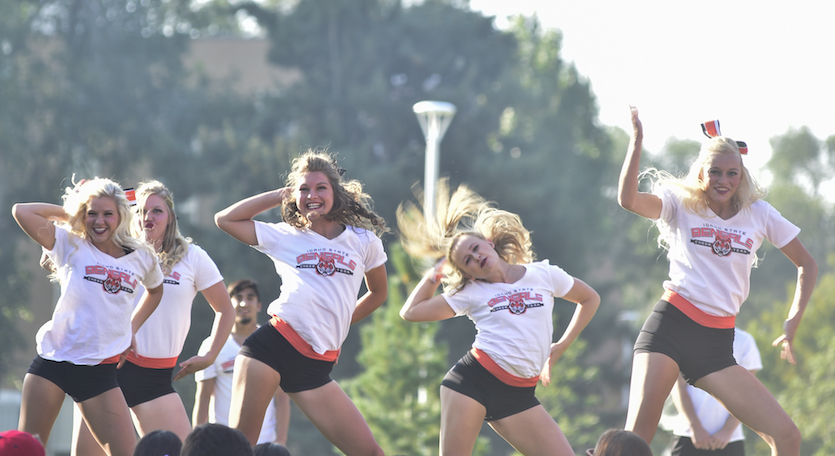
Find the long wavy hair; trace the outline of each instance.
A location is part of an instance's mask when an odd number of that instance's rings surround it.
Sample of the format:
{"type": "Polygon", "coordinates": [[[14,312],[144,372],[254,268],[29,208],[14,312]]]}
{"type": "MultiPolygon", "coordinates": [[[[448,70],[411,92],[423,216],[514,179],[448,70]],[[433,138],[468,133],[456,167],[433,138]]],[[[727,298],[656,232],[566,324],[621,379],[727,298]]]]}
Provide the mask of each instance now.
{"type": "MultiPolygon", "coordinates": [[[[441,258],[446,258],[443,268],[444,277],[443,282],[444,288],[453,293],[463,288],[468,282],[459,266],[454,263],[451,253],[463,235],[469,235],[492,241],[500,258],[510,264],[525,264],[535,260],[530,233],[524,226],[518,215],[497,208],[494,203],[485,200],[463,183],[451,196],[447,179],[441,179],[437,185],[436,204],[436,213],[427,220],[420,205],[412,202],[401,203],[397,210],[397,222],[402,246],[407,253],[414,258],[436,261],[441,258]]],[[[418,200],[423,201],[422,191],[416,187],[415,193],[418,200]]]]}
{"type": "MultiPolygon", "coordinates": [[[[296,189],[303,182],[305,174],[313,172],[322,172],[328,179],[333,189],[334,199],[332,209],[323,217],[325,220],[370,230],[379,236],[388,231],[385,221],[372,210],[373,202],[370,196],[363,192],[363,187],[361,182],[357,180],[343,180],[342,175],[345,170],[339,167],[334,157],[325,151],[315,150],[310,150],[293,160],[292,167],[287,179],[287,186],[296,189]]],[[[281,211],[283,221],[297,228],[306,228],[310,226],[310,221],[301,214],[294,193],[283,201],[281,211]]]]}
{"type": "MultiPolygon", "coordinates": [[[[652,181],[652,191],[658,191],[662,188],[668,188],[680,195],[682,199],[682,203],[686,210],[707,217],[708,213],[708,201],[704,171],[705,166],[712,161],[714,157],[722,155],[734,156],[740,164],[740,181],[736,191],[732,198],[731,202],[738,211],[744,210],[758,200],[764,198],[767,192],[764,188],[759,185],[745,166],[736,141],[724,136],[719,136],[710,139],[701,146],[697,159],[691,164],[689,171],[683,176],[675,176],[668,172],[651,167],[640,174],[639,179],[648,178],[652,181]]],[[[659,238],[659,245],[665,248],[669,247],[669,241],[664,235],[668,230],[660,229],[662,234],[659,238]]],[[[661,228],[666,224],[659,219],[655,223],[661,228]]]]}
{"type": "MultiPolygon", "coordinates": [[[[114,231],[112,239],[115,245],[127,251],[144,250],[153,255],[153,249],[150,245],[139,238],[132,236],[130,227],[132,223],[133,214],[125,193],[118,183],[106,178],[96,178],[75,184],[73,176],[73,185],[66,188],[62,197],[64,210],[68,217],[68,221],[62,224],[68,227],[71,233],[83,239],[89,239],[85,223],[87,214],[91,201],[98,197],[107,197],[116,202],[119,222],[114,231]]],[[[57,279],[55,265],[48,266],[42,263],[42,267],[52,271],[50,278],[57,279]]],[[[70,238],[70,244],[77,249],[77,244],[70,238]]]]}
{"type": "Polygon", "coordinates": [[[133,234],[150,242],[147,238],[143,225],[145,204],[149,196],[156,195],[164,201],[168,212],[168,224],[165,229],[160,250],[157,253],[161,267],[164,273],[169,274],[175,264],[182,260],[187,253],[191,239],[183,236],[180,232],[172,193],[164,184],[156,180],[151,180],[140,183],[135,193],[137,200],[137,212],[136,223],[131,225],[133,234]]]}

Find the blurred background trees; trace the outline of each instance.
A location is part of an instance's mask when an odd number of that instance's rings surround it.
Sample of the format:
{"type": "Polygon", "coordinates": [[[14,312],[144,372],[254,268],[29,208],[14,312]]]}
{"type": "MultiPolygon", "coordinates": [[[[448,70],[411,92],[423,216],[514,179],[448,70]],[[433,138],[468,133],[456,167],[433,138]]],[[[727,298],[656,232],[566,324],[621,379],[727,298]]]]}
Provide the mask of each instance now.
{"type": "MultiPolygon", "coordinates": [[[[349,177],[362,180],[378,211],[392,225],[397,204],[412,197],[411,185],[422,180],[424,140],[410,107],[425,98],[452,102],[459,109],[441,147],[441,172],[454,185],[464,182],[503,208],[520,214],[533,236],[536,253],[595,287],[603,297],[601,309],[581,339],[555,368],[556,383],[537,392],[579,453],[592,446],[603,429],[623,426],[631,344],[657,296],[668,265],[648,222],[617,207],[615,186],[629,135],[598,123],[595,97],[586,78],[560,57],[561,32],[542,28],[534,18],[518,17],[506,31],[496,29],[491,18],[469,10],[464,2],[432,0],[407,5],[398,0],[315,0],[246,2],[169,0],[18,0],[0,4],[0,198],[7,210],[0,213],[0,281],[0,345],[0,376],[6,386],[19,386],[23,373],[16,355],[28,362],[35,351],[31,334],[21,335],[21,322],[37,327],[50,316],[32,311],[51,303],[33,302],[33,289],[48,287],[44,273],[36,268],[37,248],[16,226],[7,211],[15,201],[57,201],[72,177],[108,176],[130,187],[147,178],[159,178],[174,191],[182,229],[214,257],[227,281],[249,276],[260,282],[265,303],[277,296],[279,284],[267,258],[221,233],[211,222],[212,213],[241,198],[282,185],[292,157],[312,147],[336,152],[349,177]],[[219,80],[205,70],[212,62],[193,63],[194,43],[251,38],[256,31],[268,40],[270,64],[290,76],[266,89],[242,91],[235,76],[219,80]]],[[[770,203],[803,229],[801,237],[820,265],[820,284],[803,324],[798,367],[783,363],[769,344],[779,333],[793,289],[795,267],[770,245],[760,251],[765,260],[753,274],[751,295],[739,322],[757,337],[766,367],[759,375],[805,432],[804,454],[833,454],[835,443],[826,428],[834,417],[833,336],[833,200],[825,185],[835,174],[835,136],[821,140],[802,128],[772,138],[773,155],[767,169],[770,203]]],[[[390,296],[386,305],[352,331],[333,375],[355,398],[383,446],[393,454],[434,454],[437,450],[438,385],[444,373],[469,347],[475,332],[466,319],[419,325],[401,322],[396,312],[422,271],[398,248],[396,234],[383,237],[389,256],[390,296]]],[[[649,151],[644,163],[683,173],[700,146],[693,141],[672,141],[661,151],[649,151]]],[[[333,451],[296,409],[288,445],[304,453],[333,451]]],[[[198,299],[184,356],[194,354],[212,322],[210,308],[198,299]]],[[[514,450],[487,431],[476,449],[482,455],[508,455],[514,450]]],[[[560,301],[555,309],[558,335],[569,320],[573,307],[560,301]]],[[[193,400],[193,379],[176,384],[189,409],[193,400]]],[[[261,219],[277,221],[277,214],[264,213],[261,219]]],[[[250,69],[243,65],[234,69],[240,76],[250,69]]],[[[655,447],[667,444],[660,432],[655,447]]]]}

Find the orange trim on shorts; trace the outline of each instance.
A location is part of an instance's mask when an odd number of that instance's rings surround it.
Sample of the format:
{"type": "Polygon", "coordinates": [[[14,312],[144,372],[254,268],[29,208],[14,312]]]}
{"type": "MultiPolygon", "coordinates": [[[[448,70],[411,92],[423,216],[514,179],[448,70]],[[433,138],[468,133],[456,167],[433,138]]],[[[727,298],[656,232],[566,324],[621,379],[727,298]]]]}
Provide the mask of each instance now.
{"type": "Polygon", "coordinates": [[[499,366],[488,354],[474,347],[470,350],[472,354],[479,363],[483,367],[505,384],[516,387],[534,387],[538,384],[539,377],[525,378],[516,376],[508,372],[499,366]]]}
{"type": "Polygon", "coordinates": [[[178,357],[166,358],[156,358],[144,357],[131,351],[127,356],[127,361],[131,362],[131,363],[140,367],[154,369],[166,369],[176,367],[178,357]]]}
{"type": "Polygon", "coordinates": [[[665,288],[665,292],[661,299],[668,302],[681,311],[695,322],[703,326],[718,329],[733,329],[735,326],[735,316],[718,316],[709,314],[698,308],[682,296],[671,290],[665,288]]]}
{"type": "Polygon", "coordinates": [[[270,321],[270,325],[276,329],[296,350],[304,356],[313,359],[334,362],[338,359],[341,350],[330,350],[322,354],[317,353],[310,344],[301,337],[288,323],[276,316],[273,316],[270,321]]]}
{"type": "Polygon", "coordinates": [[[120,361],[121,353],[120,355],[116,355],[112,357],[106,359],[100,362],[99,365],[111,364],[115,364],[119,362],[120,361]]]}

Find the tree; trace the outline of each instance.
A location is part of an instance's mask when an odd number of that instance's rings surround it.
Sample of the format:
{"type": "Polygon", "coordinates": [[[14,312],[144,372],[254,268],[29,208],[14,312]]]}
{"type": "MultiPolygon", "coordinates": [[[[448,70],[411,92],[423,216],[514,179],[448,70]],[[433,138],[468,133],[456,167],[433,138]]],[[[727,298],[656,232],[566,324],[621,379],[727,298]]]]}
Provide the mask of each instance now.
{"type": "Polygon", "coordinates": [[[390,454],[430,455],[438,452],[440,409],[439,389],[441,381],[448,367],[446,359],[447,349],[436,340],[438,323],[407,323],[399,317],[400,306],[421,277],[420,272],[415,270],[408,257],[397,243],[390,243],[388,252],[392,273],[389,277],[389,297],[386,305],[372,314],[370,323],[361,328],[362,348],[358,360],[365,370],[347,382],[346,390],[363,413],[380,445],[390,454]]]}
{"type": "MultiPolygon", "coordinates": [[[[835,336],[831,324],[835,315],[835,275],[831,272],[819,277],[818,283],[803,318],[802,323],[794,342],[797,358],[797,365],[791,365],[779,358],[779,350],[771,346],[771,342],[780,334],[782,322],[786,317],[786,308],[784,299],[774,302],[770,310],[764,311],[757,320],[750,323],[747,328],[755,335],[763,354],[763,369],[758,376],[800,428],[803,435],[802,454],[813,456],[830,455],[835,451],[835,440],[831,431],[831,417],[835,415],[835,385],[832,381],[835,376],[835,336]]],[[[768,450],[763,441],[756,439],[755,454],[768,450]]],[[[786,292],[793,293],[794,283],[790,283],[786,292]]],[[[833,261],[834,256],[830,255],[830,269],[833,261]]]]}

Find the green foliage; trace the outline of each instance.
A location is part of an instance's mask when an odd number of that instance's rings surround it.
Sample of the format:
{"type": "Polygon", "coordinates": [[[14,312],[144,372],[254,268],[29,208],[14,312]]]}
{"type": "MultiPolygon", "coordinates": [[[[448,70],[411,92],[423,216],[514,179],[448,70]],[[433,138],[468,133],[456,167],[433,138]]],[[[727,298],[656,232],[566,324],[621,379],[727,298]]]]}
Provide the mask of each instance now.
{"type": "MultiPolygon", "coordinates": [[[[757,375],[768,388],[799,427],[803,436],[802,455],[819,456],[833,454],[835,443],[833,438],[831,417],[835,416],[835,385],[832,381],[835,376],[835,335],[831,323],[835,318],[835,272],[819,277],[817,286],[804,315],[801,326],[794,340],[797,364],[793,366],[780,358],[778,349],[771,346],[772,341],[780,334],[782,322],[786,317],[787,308],[784,300],[773,303],[772,310],[763,312],[757,320],[749,324],[748,328],[756,337],[758,345],[762,348],[764,369],[757,375]]],[[[768,450],[763,441],[755,440],[756,455],[768,450]]],[[[791,283],[788,291],[793,293],[794,283],[791,283]]]]}
{"type": "Polygon", "coordinates": [[[599,435],[608,428],[599,417],[607,411],[600,409],[603,402],[598,388],[600,371],[599,366],[588,366],[583,357],[588,355],[588,344],[581,339],[574,343],[553,368],[554,382],[547,387],[538,384],[536,396],[557,422],[576,452],[581,452],[585,449],[594,447],[599,435]]]}
{"type": "Polygon", "coordinates": [[[446,348],[436,342],[437,323],[409,323],[399,317],[400,306],[421,277],[411,265],[399,244],[390,243],[388,253],[393,272],[389,278],[389,298],[387,304],[372,314],[370,323],[360,328],[363,348],[357,359],[365,371],[345,383],[345,388],[368,422],[377,440],[388,454],[427,455],[436,454],[438,450],[440,411],[439,387],[447,367],[446,348]]]}
{"type": "MultiPolygon", "coordinates": [[[[0,197],[8,209],[14,201],[57,201],[69,177],[109,176],[130,185],[150,176],[166,182],[177,198],[181,229],[209,252],[229,281],[248,276],[259,281],[265,305],[280,293],[269,259],[215,229],[210,219],[213,212],[245,197],[282,186],[291,158],[309,147],[328,147],[375,200],[375,209],[391,223],[398,203],[412,197],[409,186],[423,178],[424,139],[410,107],[425,98],[452,102],[459,109],[442,144],[441,169],[454,186],[464,181],[486,198],[520,215],[532,232],[537,254],[591,284],[604,297],[601,308],[578,342],[557,365],[554,385],[537,393],[576,448],[591,447],[602,429],[623,425],[619,397],[630,375],[621,355],[659,294],[668,267],[664,252],[657,248],[654,229],[643,219],[619,208],[615,200],[617,179],[628,138],[624,131],[600,126],[590,82],[560,58],[562,33],[542,29],[535,19],[517,17],[508,31],[496,30],[491,21],[456,1],[403,2],[394,0],[209,1],[194,9],[188,0],[21,0],[0,3],[0,197]],[[269,35],[273,63],[299,70],[304,77],[289,90],[243,96],[230,85],[210,88],[204,74],[191,74],[182,63],[191,38],[240,35],[242,11],[256,18],[269,35]]],[[[386,451],[433,455],[438,445],[438,385],[445,370],[469,348],[475,331],[465,318],[433,324],[407,324],[396,313],[417,276],[391,236],[386,236],[391,285],[389,302],[351,332],[333,376],[349,389],[386,451]]],[[[771,140],[775,150],[769,169],[775,177],[767,200],[803,230],[801,238],[820,264],[821,280],[801,329],[801,365],[795,369],[765,355],[764,379],[805,433],[804,454],[831,454],[833,445],[824,431],[831,394],[832,338],[826,324],[832,321],[832,263],[825,260],[835,249],[833,207],[823,186],[835,168],[835,135],[822,142],[804,128],[771,140]]],[[[26,291],[32,278],[20,257],[20,249],[37,249],[6,215],[0,217],[0,228],[11,235],[0,238],[0,346],[31,345],[14,332],[18,321],[28,318],[26,291]]],[[[795,268],[777,249],[765,245],[760,255],[766,258],[752,276],[752,294],[739,321],[771,330],[759,335],[761,348],[771,343],[789,305],[785,284],[794,282],[795,268]]],[[[658,156],[647,155],[643,164],[683,173],[698,144],[672,140],[658,156]]],[[[184,356],[193,355],[212,324],[210,307],[198,298],[184,356]]],[[[290,437],[304,450],[328,446],[314,428],[295,412],[290,437]]],[[[490,430],[478,442],[479,454],[500,454],[506,450],[490,430]]],[[[0,379],[22,372],[7,372],[9,349],[0,353],[0,379]]],[[[557,331],[570,317],[569,306],[557,306],[557,331]]],[[[188,405],[193,397],[188,385],[177,385],[188,405]]],[[[277,221],[274,211],[258,218],[277,221]]]]}

